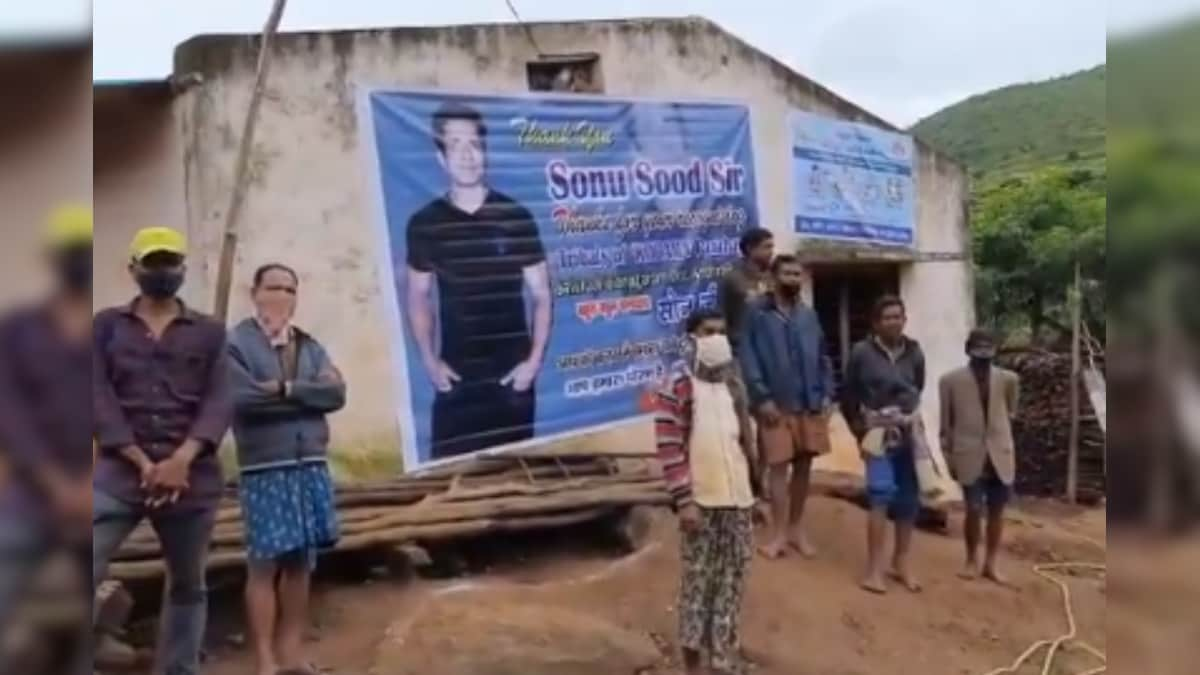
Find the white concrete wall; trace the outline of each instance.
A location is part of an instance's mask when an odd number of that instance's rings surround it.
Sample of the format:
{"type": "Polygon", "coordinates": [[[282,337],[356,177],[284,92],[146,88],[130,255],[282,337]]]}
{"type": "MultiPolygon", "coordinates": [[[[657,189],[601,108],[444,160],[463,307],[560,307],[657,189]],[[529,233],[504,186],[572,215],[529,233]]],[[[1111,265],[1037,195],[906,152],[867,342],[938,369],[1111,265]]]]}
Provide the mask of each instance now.
{"type": "MultiPolygon", "coordinates": [[[[397,448],[396,397],[390,375],[386,312],[376,267],[375,210],[355,119],[356,84],[505,92],[526,92],[525,63],[537,57],[519,26],[487,26],[284,36],[277,44],[253,153],[254,183],[248,197],[237,264],[234,316],[246,314],[251,269],[264,262],[279,259],[295,266],[302,277],[299,321],[326,342],[351,382],[351,406],[335,420],[335,444],[344,452],[397,448]]],[[[606,22],[534,27],[537,43],[547,53],[599,52],[606,93],[615,96],[733,99],[751,105],[761,223],[774,229],[783,246],[792,246],[788,113],[792,107],[867,121],[867,117],[700,19],[682,23],[606,22]]],[[[177,75],[200,70],[206,82],[181,102],[188,215],[194,247],[205,259],[192,267],[215,270],[221,228],[231,189],[236,141],[253,85],[255,52],[247,38],[216,38],[185,43],[177,55],[177,75]]],[[[940,352],[948,344],[959,354],[970,302],[962,263],[921,263],[904,274],[904,291],[913,308],[914,332],[932,351],[931,365],[948,364],[953,358],[940,352]]],[[[963,201],[966,187],[960,169],[922,153],[918,181],[921,191],[918,244],[925,251],[963,250],[963,201]]],[[[648,428],[629,436],[592,441],[602,446],[649,442],[648,428]]]]}
{"type": "Polygon", "coordinates": [[[901,294],[907,304],[909,333],[921,343],[926,355],[927,383],[922,409],[932,444],[940,446],[937,436],[940,422],[940,409],[937,392],[940,375],[965,364],[964,342],[974,322],[974,289],[969,257],[969,234],[966,221],[968,186],[966,174],[959,166],[926,152],[919,155],[918,191],[918,251],[930,253],[967,253],[966,260],[926,261],[903,266],[901,273],[901,294]]]}
{"type": "Polygon", "coordinates": [[[74,48],[9,53],[0,55],[0,163],[0,204],[3,208],[3,244],[0,248],[0,309],[38,297],[46,291],[50,280],[42,253],[44,227],[49,211],[65,203],[89,204],[92,198],[92,159],[91,54],[90,45],[74,48]]]}
{"type": "MultiPolygon", "coordinates": [[[[135,232],[143,227],[160,225],[186,229],[182,144],[171,95],[167,91],[141,92],[118,88],[103,88],[96,93],[94,101],[94,209],[96,221],[93,305],[98,308],[127,302],[137,291],[127,271],[130,242],[135,232]]],[[[192,301],[190,283],[184,294],[186,300],[192,301]]],[[[194,294],[198,300],[206,300],[205,293],[194,294]]],[[[205,275],[202,271],[194,277],[203,282],[205,275]]]]}

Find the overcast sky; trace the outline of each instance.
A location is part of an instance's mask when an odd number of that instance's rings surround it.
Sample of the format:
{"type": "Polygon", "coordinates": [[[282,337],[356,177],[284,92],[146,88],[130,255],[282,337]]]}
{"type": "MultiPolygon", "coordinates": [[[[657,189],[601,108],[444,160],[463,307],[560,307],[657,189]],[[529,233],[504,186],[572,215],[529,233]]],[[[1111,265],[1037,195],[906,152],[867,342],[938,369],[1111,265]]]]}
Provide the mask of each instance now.
{"type": "MultiPolygon", "coordinates": [[[[700,14],[846,97],[903,126],[969,95],[1012,83],[1043,79],[1090,67],[1105,61],[1106,24],[1116,29],[1145,25],[1196,7],[1200,0],[1097,0],[600,0],[588,3],[563,0],[513,0],[523,18],[530,21],[700,14]]],[[[173,46],[193,35],[208,32],[250,32],[261,28],[271,0],[98,0],[93,13],[95,49],[94,74],[97,79],[133,79],[163,76],[169,72],[173,46]]],[[[284,30],[512,21],[505,0],[290,0],[284,30]]],[[[60,11],[60,23],[87,21],[79,0],[36,0],[30,3],[5,2],[4,23],[20,27],[23,14],[52,24],[55,5],[74,8],[60,11]]]]}

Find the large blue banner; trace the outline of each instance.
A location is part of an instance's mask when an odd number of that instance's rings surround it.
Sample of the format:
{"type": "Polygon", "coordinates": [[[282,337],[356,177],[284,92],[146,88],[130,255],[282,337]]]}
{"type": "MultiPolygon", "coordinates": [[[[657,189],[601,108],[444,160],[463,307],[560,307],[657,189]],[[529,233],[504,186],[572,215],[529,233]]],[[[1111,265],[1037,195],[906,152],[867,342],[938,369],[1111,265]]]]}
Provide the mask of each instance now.
{"type": "Polygon", "coordinates": [[[915,192],[913,164],[914,146],[910,137],[863,124],[848,122],[797,111],[791,115],[794,216],[794,230],[804,237],[843,240],[891,246],[910,246],[914,244],[915,192]]]}
{"type": "Polygon", "coordinates": [[[745,106],[715,103],[654,102],[588,97],[518,97],[376,90],[365,93],[361,111],[382,207],[381,260],[390,298],[405,464],[409,470],[486,451],[503,450],[630,421],[644,414],[642,392],[659,380],[681,349],[682,320],[698,307],[717,304],[717,283],[736,257],[739,233],[758,224],[749,113],[745,106]]]}

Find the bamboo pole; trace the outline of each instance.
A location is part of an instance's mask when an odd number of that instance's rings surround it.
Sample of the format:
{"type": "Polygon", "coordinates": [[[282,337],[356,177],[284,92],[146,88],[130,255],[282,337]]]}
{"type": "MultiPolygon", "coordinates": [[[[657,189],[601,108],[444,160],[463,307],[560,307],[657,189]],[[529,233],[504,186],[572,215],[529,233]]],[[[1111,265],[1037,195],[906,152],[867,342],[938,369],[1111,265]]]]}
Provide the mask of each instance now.
{"type": "Polygon", "coordinates": [[[238,239],[238,219],[241,214],[247,192],[249,159],[259,110],[264,93],[270,61],[272,39],[278,30],[286,4],[286,0],[276,0],[263,30],[257,65],[255,83],[244,124],[236,158],[233,187],[230,204],[227,210],[215,289],[214,315],[223,322],[227,320],[234,264],[238,239]]]}
{"type": "Polygon", "coordinates": [[[1082,311],[1081,272],[1078,261],[1075,266],[1074,281],[1070,294],[1071,322],[1072,327],[1071,350],[1071,368],[1069,394],[1070,398],[1070,432],[1068,446],[1067,498],[1071,504],[1077,504],[1079,471],[1080,421],[1080,394],[1081,364],[1080,352],[1082,311]]]}

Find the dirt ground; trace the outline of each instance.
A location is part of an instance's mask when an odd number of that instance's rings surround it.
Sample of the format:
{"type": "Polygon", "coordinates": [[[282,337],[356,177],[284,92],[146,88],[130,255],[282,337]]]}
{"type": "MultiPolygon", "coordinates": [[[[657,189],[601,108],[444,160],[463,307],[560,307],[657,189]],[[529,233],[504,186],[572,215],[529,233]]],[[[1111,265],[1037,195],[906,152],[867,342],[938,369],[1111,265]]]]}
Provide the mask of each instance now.
{"type": "MultiPolygon", "coordinates": [[[[819,559],[754,560],[743,619],[743,642],[757,673],[787,675],[983,675],[1010,662],[1036,640],[1058,637],[1066,628],[1059,588],[1032,573],[1034,563],[1058,561],[1105,561],[1105,512],[1076,510],[1043,502],[1022,505],[1009,522],[1007,571],[1013,588],[957,579],[962,560],[956,515],[950,535],[920,533],[915,545],[916,567],[926,588],[917,596],[896,587],[884,598],[858,590],[855,579],[863,562],[863,512],[854,505],[831,498],[814,498],[809,511],[815,540],[821,547],[819,559]]],[[[639,669],[643,675],[674,675],[679,672],[676,658],[674,602],[678,575],[677,538],[672,518],[665,512],[656,517],[647,544],[635,554],[617,558],[611,548],[581,541],[560,541],[522,560],[496,559],[487,572],[444,581],[376,579],[370,583],[321,585],[317,593],[311,656],[314,663],[335,673],[390,675],[459,675],[472,656],[478,659],[480,675],[502,672],[529,654],[529,673],[540,672],[531,662],[553,660],[545,651],[564,639],[563,617],[578,616],[582,634],[598,635],[598,625],[656,647],[656,663],[639,669]],[[529,626],[512,627],[513,617],[532,615],[529,626]]],[[[1092,573],[1068,577],[1081,637],[1100,650],[1106,650],[1104,578],[1092,573]]],[[[207,672],[216,675],[252,674],[250,656],[237,639],[221,638],[207,672]]],[[[1078,673],[1098,665],[1091,655],[1068,651],[1059,674],[1078,673]]],[[[625,660],[597,664],[594,673],[624,675],[625,660]]],[[[1017,672],[1040,673],[1040,664],[1017,672]]]]}

